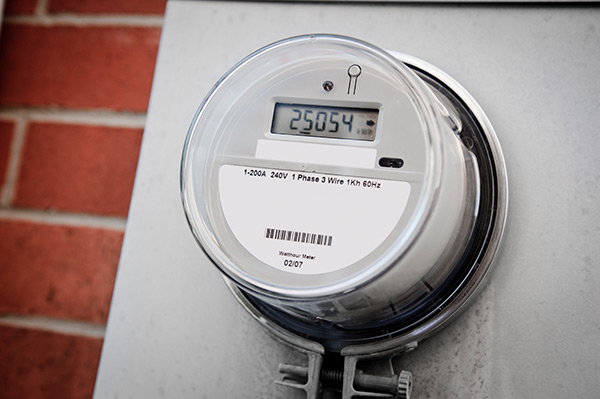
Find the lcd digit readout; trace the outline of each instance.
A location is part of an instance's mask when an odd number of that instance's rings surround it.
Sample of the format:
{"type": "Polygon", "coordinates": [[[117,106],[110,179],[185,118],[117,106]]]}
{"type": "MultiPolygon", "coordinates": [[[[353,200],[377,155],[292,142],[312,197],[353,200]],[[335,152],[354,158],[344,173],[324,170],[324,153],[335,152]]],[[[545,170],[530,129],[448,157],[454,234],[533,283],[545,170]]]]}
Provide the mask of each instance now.
{"type": "Polygon", "coordinates": [[[371,109],[316,105],[298,104],[276,103],[275,106],[271,132],[277,134],[307,136],[357,140],[374,141],[377,128],[379,109],[371,109]]]}

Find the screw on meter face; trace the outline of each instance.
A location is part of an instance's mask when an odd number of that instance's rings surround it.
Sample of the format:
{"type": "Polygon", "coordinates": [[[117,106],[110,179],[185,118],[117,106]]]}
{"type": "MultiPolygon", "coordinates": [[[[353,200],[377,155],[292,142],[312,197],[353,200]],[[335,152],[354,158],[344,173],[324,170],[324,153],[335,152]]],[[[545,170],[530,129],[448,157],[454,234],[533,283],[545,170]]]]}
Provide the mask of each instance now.
{"type": "Polygon", "coordinates": [[[464,98],[448,99],[438,88],[445,87],[454,94],[463,88],[434,82],[435,74],[428,74],[425,62],[419,68],[365,42],[341,36],[315,35],[284,39],[255,52],[229,71],[203,102],[191,125],[184,149],[181,178],[184,207],[192,231],[213,262],[256,307],[265,309],[293,332],[317,337],[348,336],[343,331],[373,331],[392,324],[401,332],[404,324],[428,319],[433,303],[444,303],[469,277],[474,265],[464,266],[469,253],[480,253],[483,244],[495,252],[504,221],[505,187],[490,189],[481,180],[505,181],[502,156],[494,134],[481,111],[464,108],[464,98]],[[501,211],[494,214],[484,226],[480,216],[500,207],[501,211]],[[477,145],[468,150],[463,143],[466,138],[477,145]],[[492,239],[479,231],[493,231],[496,239],[492,239]],[[482,115],[460,122],[464,115],[482,115]],[[326,325],[331,330],[314,332],[326,325]],[[478,151],[492,156],[479,156],[478,151]]]}

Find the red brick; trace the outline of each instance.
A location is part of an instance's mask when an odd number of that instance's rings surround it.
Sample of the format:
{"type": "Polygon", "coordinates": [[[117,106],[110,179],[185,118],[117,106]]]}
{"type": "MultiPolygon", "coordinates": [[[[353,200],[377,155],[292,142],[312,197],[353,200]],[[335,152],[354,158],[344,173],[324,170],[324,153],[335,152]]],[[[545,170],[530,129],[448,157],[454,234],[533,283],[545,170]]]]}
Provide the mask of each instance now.
{"type": "Polygon", "coordinates": [[[142,137],[142,129],[109,127],[52,123],[32,123],[29,127],[25,144],[14,204],[25,207],[50,208],[74,212],[82,212],[109,215],[127,216],[142,137]]]}
{"type": "Polygon", "coordinates": [[[104,0],[100,1],[96,0],[51,0],[49,4],[49,11],[55,13],[62,13],[66,12],[71,13],[109,14],[123,13],[124,14],[153,14],[160,15],[164,14],[166,4],[166,0],[104,0]]]}
{"type": "Polygon", "coordinates": [[[34,14],[39,0],[5,0],[5,9],[4,11],[6,15],[30,15],[34,14]]]}
{"type": "Polygon", "coordinates": [[[123,232],[104,229],[41,224],[31,222],[0,220],[0,280],[2,284],[0,291],[0,313],[6,313],[47,316],[96,322],[106,322],[123,238],[123,232]]]}
{"type": "Polygon", "coordinates": [[[14,122],[8,121],[0,121],[0,189],[1,189],[5,181],[8,165],[10,157],[10,149],[12,141],[14,128],[14,122]]]}
{"type": "Polygon", "coordinates": [[[0,397],[10,399],[16,398],[40,399],[91,398],[93,391],[102,345],[102,339],[76,336],[4,326],[0,326],[0,397]]]}
{"type": "Polygon", "coordinates": [[[51,106],[81,109],[108,108],[118,110],[145,111],[147,107],[160,35],[160,28],[149,27],[67,26],[43,26],[8,23],[3,26],[0,41],[0,105],[15,106],[51,106]]]}

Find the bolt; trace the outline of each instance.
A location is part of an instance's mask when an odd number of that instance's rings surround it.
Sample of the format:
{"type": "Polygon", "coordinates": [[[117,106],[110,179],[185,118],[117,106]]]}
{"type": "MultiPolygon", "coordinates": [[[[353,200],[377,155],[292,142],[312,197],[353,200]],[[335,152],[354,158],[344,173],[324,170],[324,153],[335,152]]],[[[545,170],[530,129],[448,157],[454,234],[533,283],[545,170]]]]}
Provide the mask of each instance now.
{"type": "MultiPolygon", "coordinates": [[[[367,374],[357,369],[353,383],[355,388],[361,390],[369,390],[370,392],[391,394],[400,399],[410,399],[412,388],[412,374],[407,371],[402,371],[399,375],[395,375],[388,377],[367,374]]],[[[320,375],[323,382],[337,383],[339,384],[343,383],[344,375],[343,370],[328,369],[323,368],[320,375]]],[[[278,372],[301,378],[308,378],[308,368],[300,366],[281,364],[278,372]]]]}

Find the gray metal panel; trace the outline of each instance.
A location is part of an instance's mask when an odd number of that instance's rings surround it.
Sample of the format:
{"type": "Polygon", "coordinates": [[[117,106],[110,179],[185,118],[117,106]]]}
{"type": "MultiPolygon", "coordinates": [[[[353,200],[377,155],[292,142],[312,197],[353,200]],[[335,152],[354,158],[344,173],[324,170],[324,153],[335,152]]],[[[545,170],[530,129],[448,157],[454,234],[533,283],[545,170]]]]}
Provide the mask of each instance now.
{"type": "Polygon", "coordinates": [[[218,274],[194,241],[184,218],[179,195],[179,162],[186,131],[196,109],[211,86],[235,62],[257,48],[283,37],[312,32],[329,32],[349,35],[421,58],[441,68],[465,86],[484,108],[497,132],[506,157],[511,195],[505,239],[490,283],[473,306],[453,324],[396,362],[415,374],[415,398],[590,398],[600,393],[600,244],[600,172],[598,128],[600,121],[600,13],[597,9],[486,7],[451,6],[291,4],[169,1],[146,130],[97,384],[94,398],[189,398],[242,397],[293,398],[292,392],[272,384],[278,363],[288,361],[293,354],[272,340],[236,303],[218,274]]]}

